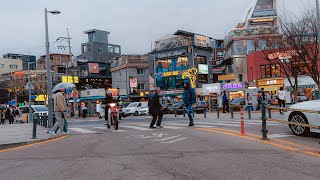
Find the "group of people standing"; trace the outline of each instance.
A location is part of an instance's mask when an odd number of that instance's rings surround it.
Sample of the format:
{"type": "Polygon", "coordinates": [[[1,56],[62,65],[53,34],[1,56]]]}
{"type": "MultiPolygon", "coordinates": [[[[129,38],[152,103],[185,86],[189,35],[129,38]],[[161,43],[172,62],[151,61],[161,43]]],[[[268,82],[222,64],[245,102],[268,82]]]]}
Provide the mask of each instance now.
{"type": "MultiPolygon", "coordinates": [[[[149,112],[152,116],[152,120],[150,124],[150,128],[152,129],[157,128],[153,125],[155,125],[155,123],[158,128],[162,128],[161,124],[163,116],[162,107],[161,103],[160,102],[160,95],[159,97],[160,92],[160,88],[155,88],[155,92],[151,97],[148,104],[149,108],[149,112]]],[[[192,114],[192,110],[193,108],[196,104],[196,94],[194,89],[190,86],[190,83],[187,79],[183,84],[184,91],[183,93],[183,97],[182,97],[185,107],[186,108],[189,120],[189,125],[187,126],[194,126],[194,120],[192,114]]]]}
{"type": "Polygon", "coordinates": [[[0,124],[4,125],[8,119],[9,124],[20,123],[24,122],[21,120],[22,114],[19,108],[18,107],[10,106],[6,109],[2,110],[0,110],[1,122],[0,124]]]}

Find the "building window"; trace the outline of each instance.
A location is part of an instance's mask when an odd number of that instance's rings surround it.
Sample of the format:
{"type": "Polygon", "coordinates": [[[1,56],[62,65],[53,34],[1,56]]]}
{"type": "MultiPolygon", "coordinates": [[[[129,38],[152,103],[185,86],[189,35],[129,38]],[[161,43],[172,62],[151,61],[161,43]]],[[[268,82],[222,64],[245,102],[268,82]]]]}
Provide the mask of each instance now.
{"type": "Polygon", "coordinates": [[[89,37],[89,42],[95,42],[96,41],[95,36],[95,35],[96,34],[92,33],[88,35],[89,37]]]}
{"type": "Polygon", "coordinates": [[[145,84],[138,84],[138,90],[145,90],[145,84]]]}
{"type": "Polygon", "coordinates": [[[274,64],[270,65],[264,65],[260,66],[261,76],[261,78],[279,77],[281,76],[281,69],[280,65],[274,64]]]}
{"type": "Polygon", "coordinates": [[[109,53],[113,53],[114,51],[113,50],[113,46],[112,45],[108,45],[108,51],[109,53]]]}
{"type": "Polygon", "coordinates": [[[18,65],[12,65],[11,63],[10,68],[11,69],[18,69],[18,65]]]}
{"type": "Polygon", "coordinates": [[[4,64],[0,64],[0,68],[4,68],[4,64]]]}
{"type": "Polygon", "coordinates": [[[176,58],[160,60],[157,60],[155,63],[157,73],[167,72],[174,71],[185,70],[189,69],[188,58],[186,57],[180,57],[176,58]]]}
{"type": "Polygon", "coordinates": [[[114,49],[114,53],[118,53],[119,55],[120,51],[120,47],[119,46],[115,46],[114,49]]]}
{"type": "Polygon", "coordinates": [[[98,48],[98,53],[101,54],[103,53],[103,49],[102,48],[98,48]]]}
{"type": "Polygon", "coordinates": [[[207,60],[205,56],[197,56],[196,59],[197,64],[207,64],[207,60]]]}
{"type": "Polygon", "coordinates": [[[144,69],[139,69],[138,67],[137,72],[137,74],[140,75],[144,75],[144,69]]]}

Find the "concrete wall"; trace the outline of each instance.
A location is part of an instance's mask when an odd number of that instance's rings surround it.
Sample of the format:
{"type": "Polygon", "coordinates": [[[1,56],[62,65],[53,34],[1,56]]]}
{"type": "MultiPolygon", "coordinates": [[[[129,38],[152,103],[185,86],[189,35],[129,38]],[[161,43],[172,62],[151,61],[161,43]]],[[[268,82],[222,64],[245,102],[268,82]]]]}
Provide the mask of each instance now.
{"type": "Polygon", "coordinates": [[[0,74],[7,73],[9,73],[21,70],[23,69],[22,62],[22,60],[20,59],[10,59],[0,58],[0,74]],[[17,69],[12,69],[11,70],[10,65],[17,65],[17,69]],[[2,66],[3,63],[3,68],[2,66]]]}

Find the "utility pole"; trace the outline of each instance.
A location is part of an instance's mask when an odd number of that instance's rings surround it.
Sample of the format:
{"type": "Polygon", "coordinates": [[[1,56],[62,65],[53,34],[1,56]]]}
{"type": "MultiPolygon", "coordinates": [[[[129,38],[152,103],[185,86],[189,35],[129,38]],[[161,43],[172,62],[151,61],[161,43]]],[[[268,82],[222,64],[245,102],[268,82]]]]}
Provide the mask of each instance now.
{"type": "MultiPolygon", "coordinates": [[[[58,46],[58,49],[66,49],[68,46],[70,60],[68,63],[67,61],[66,65],[66,69],[67,77],[69,77],[69,63],[70,62],[71,66],[73,70],[72,77],[74,85],[75,83],[75,76],[74,78],[75,70],[75,66],[72,59],[72,54],[71,39],[69,35],[69,31],[67,27],[67,37],[60,37],[55,41],[61,43],[62,41],[66,41],[68,45],[67,46],[61,45],[58,46]]],[[[77,109],[77,104],[76,89],[73,90],[73,94],[74,112],[74,118],[77,119],[77,113],[76,115],[77,109]]],[[[69,102],[70,96],[69,98],[69,93],[67,93],[68,99],[69,102]]],[[[68,101],[68,110],[70,110],[69,103],[68,101]]]]}

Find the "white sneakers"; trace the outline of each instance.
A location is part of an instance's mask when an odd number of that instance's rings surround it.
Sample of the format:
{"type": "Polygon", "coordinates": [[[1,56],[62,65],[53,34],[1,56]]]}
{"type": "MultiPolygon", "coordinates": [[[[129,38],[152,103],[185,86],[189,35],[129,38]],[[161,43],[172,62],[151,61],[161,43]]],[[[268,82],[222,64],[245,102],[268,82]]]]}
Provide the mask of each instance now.
{"type": "Polygon", "coordinates": [[[51,131],[48,133],[52,135],[57,135],[55,132],[51,131]]]}

